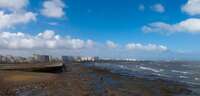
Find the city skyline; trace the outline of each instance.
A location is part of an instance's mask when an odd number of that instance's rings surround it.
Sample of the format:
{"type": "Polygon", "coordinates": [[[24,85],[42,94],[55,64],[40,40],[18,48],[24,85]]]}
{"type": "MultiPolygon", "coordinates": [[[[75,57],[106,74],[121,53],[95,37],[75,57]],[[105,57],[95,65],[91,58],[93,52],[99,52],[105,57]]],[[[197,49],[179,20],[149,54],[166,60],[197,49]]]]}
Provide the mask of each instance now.
{"type": "Polygon", "coordinates": [[[58,56],[66,55],[79,56],[96,56],[114,58],[124,58],[147,59],[159,60],[162,59],[166,60],[170,59],[191,60],[200,60],[200,45],[198,45],[200,32],[200,0],[176,0],[174,1],[168,0],[96,0],[24,0],[0,0],[0,54],[20,55],[25,56],[35,54],[42,54],[58,56]]]}

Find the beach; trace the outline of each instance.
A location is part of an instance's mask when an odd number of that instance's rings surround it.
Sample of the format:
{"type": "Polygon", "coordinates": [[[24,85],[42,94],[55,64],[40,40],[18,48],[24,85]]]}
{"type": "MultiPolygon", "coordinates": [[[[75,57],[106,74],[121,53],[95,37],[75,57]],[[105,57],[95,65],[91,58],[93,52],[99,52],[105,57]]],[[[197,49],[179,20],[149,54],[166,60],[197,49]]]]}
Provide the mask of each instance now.
{"type": "Polygon", "coordinates": [[[19,71],[0,71],[0,96],[188,96],[193,92],[188,89],[186,85],[179,83],[160,79],[152,80],[142,78],[134,77],[130,77],[113,73],[108,70],[104,70],[96,68],[86,67],[81,64],[73,64],[68,66],[66,72],[56,73],[29,72],[19,71]]]}

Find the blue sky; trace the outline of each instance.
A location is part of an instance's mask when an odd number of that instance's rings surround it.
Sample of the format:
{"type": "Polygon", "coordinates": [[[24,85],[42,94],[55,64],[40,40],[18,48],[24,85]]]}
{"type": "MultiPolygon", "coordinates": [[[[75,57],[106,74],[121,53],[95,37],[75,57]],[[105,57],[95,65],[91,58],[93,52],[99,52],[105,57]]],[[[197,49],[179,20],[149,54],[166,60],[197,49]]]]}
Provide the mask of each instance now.
{"type": "Polygon", "coordinates": [[[35,53],[59,55],[87,55],[118,58],[128,58],[151,59],[183,59],[187,58],[192,59],[200,59],[199,55],[200,53],[199,37],[200,33],[200,14],[200,0],[125,0],[13,0],[13,2],[6,0],[0,0],[0,41],[0,54],[10,54],[21,55],[20,52],[25,55],[35,53]]]}

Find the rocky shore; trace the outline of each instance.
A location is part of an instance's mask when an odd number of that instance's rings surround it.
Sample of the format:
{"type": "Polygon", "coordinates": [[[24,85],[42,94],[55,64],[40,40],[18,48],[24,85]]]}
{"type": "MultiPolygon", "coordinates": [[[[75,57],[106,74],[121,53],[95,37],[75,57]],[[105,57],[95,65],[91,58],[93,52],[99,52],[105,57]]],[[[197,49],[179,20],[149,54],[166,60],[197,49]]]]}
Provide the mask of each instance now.
{"type": "Polygon", "coordinates": [[[188,95],[192,93],[187,87],[186,85],[179,84],[179,83],[161,80],[148,80],[140,78],[134,77],[121,76],[117,74],[113,74],[106,70],[101,70],[94,68],[90,68],[84,67],[80,64],[75,64],[71,66],[69,71],[61,73],[44,73],[36,72],[4,71],[0,71],[0,96],[177,96],[183,96],[188,95]]]}

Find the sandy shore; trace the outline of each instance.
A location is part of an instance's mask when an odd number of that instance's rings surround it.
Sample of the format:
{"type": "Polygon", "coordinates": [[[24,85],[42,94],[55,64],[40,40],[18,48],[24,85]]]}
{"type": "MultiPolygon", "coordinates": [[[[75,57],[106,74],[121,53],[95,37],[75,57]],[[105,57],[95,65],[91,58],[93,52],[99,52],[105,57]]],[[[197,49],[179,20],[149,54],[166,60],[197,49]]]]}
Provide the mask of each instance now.
{"type": "Polygon", "coordinates": [[[174,82],[172,82],[161,80],[148,80],[140,78],[132,77],[121,76],[117,74],[113,74],[108,71],[104,70],[100,70],[93,68],[89,68],[83,67],[79,64],[74,64],[76,65],[71,66],[71,70],[69,72],[57,73],[42,73],[11,71],[0,71],[0,96],[172,96],[177,95],[182,96],[182,94],[186,94],[187,95],[191,93],[192,92],[186,88],[188,87],[174,82]]]}

